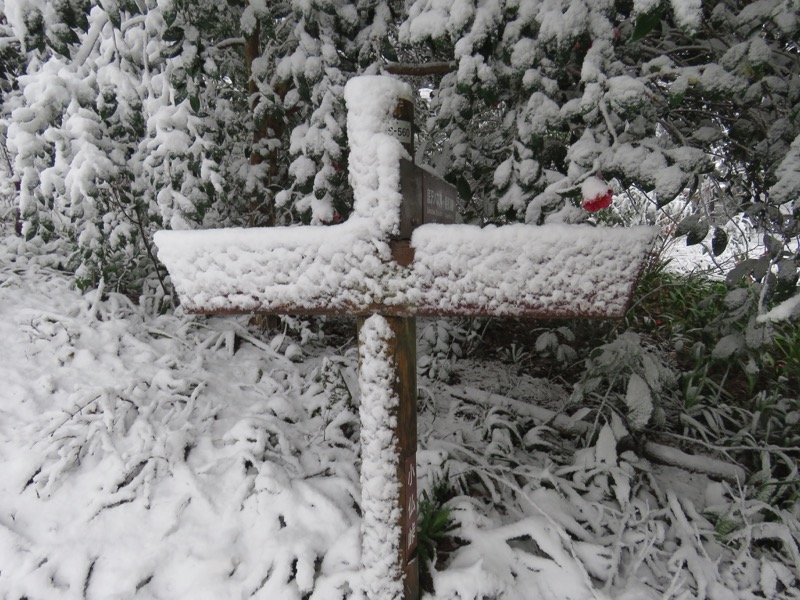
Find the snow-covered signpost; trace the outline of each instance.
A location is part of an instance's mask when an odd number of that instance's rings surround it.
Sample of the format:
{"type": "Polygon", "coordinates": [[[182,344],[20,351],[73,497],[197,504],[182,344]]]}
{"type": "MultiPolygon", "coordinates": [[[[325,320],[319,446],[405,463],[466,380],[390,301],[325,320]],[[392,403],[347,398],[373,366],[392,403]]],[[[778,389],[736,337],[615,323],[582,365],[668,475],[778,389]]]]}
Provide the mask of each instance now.
{"type": "Polygon", "coordinates": [[[610,228],[558,225],[538,227],[519,224],[488,228],[447,224],[455,215],[455,194],[448,185],[409,163],[412,135],[410,114],[403,112],[412,93],[407,85],[387,77],[355,77],[346,86],[351,183],[354,190],[354,210],[347,222],[327,227],[304,226],[251,229],[158,232],[156,242],[185,310],[196,313],[347,314],[363,317],[359,340],[362,437],[363,593],[370,599],[419,598],[416,555],[416,395],[415,316],[619,317],[624,313],[636,280],[656,233],[652,228],[610,228]]]}

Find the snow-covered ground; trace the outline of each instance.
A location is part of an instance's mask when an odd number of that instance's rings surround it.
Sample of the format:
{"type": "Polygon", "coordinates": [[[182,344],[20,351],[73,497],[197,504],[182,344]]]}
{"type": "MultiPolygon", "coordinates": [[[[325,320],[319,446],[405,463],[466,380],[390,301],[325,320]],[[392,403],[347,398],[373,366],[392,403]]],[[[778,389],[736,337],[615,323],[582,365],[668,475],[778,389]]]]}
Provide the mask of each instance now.
{"type": "MultiPolygon", "coordinates": [[[[6,230],[0,245],[0,511],[0,598],[12,600],[88,599],[395,599],[399,586],[386,579],[394,571],[381,555],[396,551],[391,513],[394,488],[376,483],[392,469],[387,432],[392,395],[387,391],[383,320],[371,317],[363,327],[362,378],[353,323],[285,321],[285,333],[267,335],[249,326],[247,317],[205,317],[157,312],[107,288],[80,293],[46,252],[33,253],[9,232],[12,213],[7,206],[0,222],[6,230]]],[[[700,464],[726,481],[649,462],[623,443],[629,431],[612,410],[601,413],[570,401],[570,389],[518,374],[500,362],[442,359],[434,322],[420,320],[419,438],[418,469],[420,491],[444,501],[454,525],[436,560],[429,597],[439,600],[728,599],[795,598],[800,561],[795,532],[764,517],[765,507],[744,499],[741,466],[711,464],[645,441],[643,454],[667,463],[700,464]],[[441,373],[450,384],[424,376],[441,373]]],[[[376,109],[358,84],[349,84],[349,138],[363,140],[350,155],[356,219],[370,220],[369,238],[353,237],[365,248],[389,256],[384,237],[395,228],[400,144],[381,130],[397,95],[394,83],[367,81],[384,91],[376,109]]],[[[476,286],[451,261],[481,257],[485,244],[503,235],[460,227],[465,239],[442,249],[436,246],[441,233],[431,226],[417,230],[418,263],[424,267],[447,261],[417,288],[430,292],[451,271],[454,286],[476,286]],[[481,237],[470,254],[465,243],[481,237]]],[[[604,259],[597,247],[609,234],[598,229],[593,253],[600,256],[600,275],[575,260],[571,270],[555,269],[552,276],[607,282],[618,263],[632,266],[620,248],[604,259]]],[[[209,232],[159,234],[160,251],[176,242],[180,259],[192,234],[207,251],[209,232]]],[[[173,279],[182,294],[210,269],[190,254],[185,282],[173,279]]],[[[525,248],[556,247],[556,241],[526,241],[522,225],[506,256],[525,248]]],[[[628,390],[648,396],[646,424],[654,407],[642,378],[628,390]]],[[[514,301],[529,282],[524,271],[507,299],[514,301]]],[[[219,245],[230,249],[229,235],[246,238],[242,233],[217,232],[219,245]]],[[[313,232],[335,234],[359,224],[352,222],[313,232]]],[[[481,273],[509,270],[482,263],[481,273]]],[[[292,294],[297,273],[284,277],[292,294]]],[[[275,234],[296,238],[300,227],[275,234]]],[[[354,242],[338,239],[352,255],[354,242]]],[[[297,251],[298,261],[317,254],[297,251]]],[[[651,237],[634,233],[645,247],[651,237]]],[[[278,266],[294,265],[277,255],[278,266]]],[[[637,257],[645,248],[627,248],[637,257]]]]}
{"type": "MultiPolygon", "coordinates": [[[[148,599],[306,598],[315,600],[349,598],[363,588],[358,359],[354,338],[321,334],[315,325],[296,328],[294,334],[265,336],[248,327],[246,318],[156,315],[111,291],[79,293],[66,275],[19,249],[18,239],[8,235],[0,245],[0,581],[0,599],[148,599]]],[[[567,406],[568,391],[551,382],[518,375],[505,364],[461,359],[452,364],[458,386],[419,377],[419,489],[423,491],[444,477],[452,497],[447,503],[457,526],[433,577],[436,599],[711,599],[800,598],[796,590],[800,559],[789,533],[762,521],[747,527],[749,539],[727,540],[717,534],[714,516],[738,501],[737,486],[674,468],[654,465],[632,452],[616,452],[622,423],[595,421],[577,406],[567,406]],[[784,542],[784,551],[759,551],[751,542],[760,538],[784,542]]]]}

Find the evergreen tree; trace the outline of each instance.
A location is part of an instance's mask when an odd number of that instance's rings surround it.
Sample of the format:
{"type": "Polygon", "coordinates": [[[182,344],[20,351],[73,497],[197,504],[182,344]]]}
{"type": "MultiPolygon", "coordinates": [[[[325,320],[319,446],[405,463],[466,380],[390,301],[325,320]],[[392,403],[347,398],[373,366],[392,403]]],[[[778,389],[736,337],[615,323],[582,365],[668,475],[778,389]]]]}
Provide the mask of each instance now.
{"type": "MultiPolygon", "coordinates": [[[[12,159],[7,147],[7,126],[3,118],[7,113],[13,103],[11,99],[19,93],[18,78],[24,69],[24,56],[21,50],[21,45],[7,19],[5,13],[5,3],[0,0],[0,204],[0,210],[5,211],[5,204],[13,206],[16,200],[18,186],[15,181],[12,159]]],[[[21,226],[17,210],[15,221],[19,233],[21,226]]]]}
{"type": "Polygon", "coordinates": [[[206,108],[217,89],[203,81],[203,59],[197,30],[183,20],[189,15],[172,2],[128,2],[97,5],[74,2],[35,3],[19,1],[7,14],[27,56],[26,74],[18,78],[21,91],[12,102],[6,118],[8,145],[14,156],[14,170],[20,181],[19,206],[23,221],[22,233],[27,239],[58,240],[67,246],[68,266],[75,269],[79,285],[93,285],[102,278],[109,285],[140,287],[157,270],[150,239],[154,229],[208,225],[219,222],[208,216],[221,211],[213,200],[223,194],[224,180],[217,160],[221,150],[214,139],[218,124],[206,108]]]}
{"type": "Polygon", "coordinates": [[[447,175],[470,201],[468,217],[480,221],[524,220],[531,223],[586,220],[587,214],[579,208],[582,182],[597,176],[616,182],[619,190],[636,189],[661,208],[678,197],[696,205],[696,213],[677,229],[692,243],[702,242],[716,224],[708,250],[720,254],[728,239],[721,225],[734,214],[744,212],[761,229],[770,257],[747,262],[732,278],[752,274],[782,291],[775,300],[793,291],[797,280],[798,202],[798,154],[800,127],[800,56],[796,41],[800,35],[800,4],[795,0],[766,0],[762,2],[673,0],[669,1],[500,0],[492,2],[416,0],[400,30],[400,40],[410,48],[427,44],[440,59],[454,61],[454,70],[443,76],[433,95],[430,135],[442,141],[442,159],[447,175]]]}
{"type": "Polygon", "coordinates": [[[148,237],[157,228],[241,224],[330,223],[347,216],[350,207],[343,85],[357,74],[386,72],[411,76],[415,86],[432,90],[430,102],[419,99],[418,159],[429,163],[459,188],[467,222],[577,222],[590,218],[581,205],[583,190],[603,179],[618,190],[630,190],[661,208],[679,197],[695,212],[676,230],[718,255],[726,245],[725,221],[743,214],[762,232],[768,256],[747,261],[730,278],[750,275],[767,282],[774,301],[790,295],[796,289],[800,150],[800,56],[800,0],[707,0],[417,0],[413,1],[309,0],[215,2],[179,0],[4,0],[4,20],[0,22],[0,65],[4,95],[0,131],[7,146],[27,238],[61,239],[82,283],[119,281],[121,286],[138,285],[156,272],[148,237]]]}

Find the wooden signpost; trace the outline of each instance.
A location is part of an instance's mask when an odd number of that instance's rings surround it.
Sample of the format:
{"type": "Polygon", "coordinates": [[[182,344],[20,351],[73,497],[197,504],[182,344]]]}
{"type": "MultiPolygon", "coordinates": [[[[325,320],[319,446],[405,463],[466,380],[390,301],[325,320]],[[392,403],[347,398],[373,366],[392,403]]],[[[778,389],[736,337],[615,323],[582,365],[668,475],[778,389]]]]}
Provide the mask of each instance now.
{"type": "Polygon", "coordinates": [[[403,195],[403,201],[400,211],[400,231],[398,238],[410,239],[413,230],[420,225],[432,223],[449,224],[456,223],[458,215],[458,194],[456,188],[408,160],[402,159],[400,165],[401,190],[403,195]]]}
{"type": "Polygon", "coordinates": [[[347,314],[362,318],[382,314],[393,333],[389,350],[395,369],[394,391],[398,398],[396,439],[400,518],[398,572],[402,574],[404,600],[418,600],[416,446],[416,316],[614,317],[622,316],[656,232],[653,228],[595,228],[588,226],[542,226],[510,225],[493,229],[451,224],[457,219],[456,189],[403,157],[413,157],[413,119],[408,87],[386,77],[364,77],[351,80],[345,91],[348,108],[348,130],[351,146],[350,169],[355,198],[355,213],[347,223],[326,227],[298,227],[157,233],[158,256],[166,264],[185,310],[196,313],[347,314]],[[375,97],[374,106],[363,98],[375,97]]]}

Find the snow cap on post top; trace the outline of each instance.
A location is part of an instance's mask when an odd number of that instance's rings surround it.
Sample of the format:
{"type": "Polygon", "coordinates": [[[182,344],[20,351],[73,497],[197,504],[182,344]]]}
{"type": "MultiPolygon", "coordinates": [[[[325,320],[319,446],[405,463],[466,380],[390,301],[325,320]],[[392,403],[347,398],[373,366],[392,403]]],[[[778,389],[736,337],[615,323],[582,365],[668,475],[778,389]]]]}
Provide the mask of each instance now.
{"type": "Polygon", "coordinates": [[[348,142],[350,150],[349,161],[350,182],[354,193],[354,216],[369,218],[376,222],[376,237],[387,237],[397,233],[399,228],[399,214],[402,197],[400,190],[400,157],[410,158],[399,140],[388,132],[398,100],[402,98],[412,99],[411,87],[407,84],[387,76],[361,76],[349,80],[345,87],[344,94],[348,112],[347,119],[348,142]]]}

